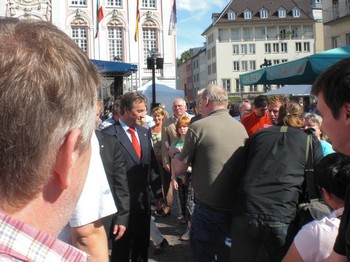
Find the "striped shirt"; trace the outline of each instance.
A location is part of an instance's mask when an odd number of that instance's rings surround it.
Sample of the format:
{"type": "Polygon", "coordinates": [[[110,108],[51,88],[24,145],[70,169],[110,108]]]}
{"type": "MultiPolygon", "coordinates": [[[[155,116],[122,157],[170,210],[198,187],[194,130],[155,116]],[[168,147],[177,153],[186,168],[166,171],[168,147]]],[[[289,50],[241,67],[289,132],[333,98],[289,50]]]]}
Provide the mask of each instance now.
{"type": "Polygon", "coordinates": [[[52,262],[61,261],[71,261],[75,262],[82,261],[88,261],[89,256],[85,253],[39,230],[0,212],[0,261],[48,261],[52,262]]]}

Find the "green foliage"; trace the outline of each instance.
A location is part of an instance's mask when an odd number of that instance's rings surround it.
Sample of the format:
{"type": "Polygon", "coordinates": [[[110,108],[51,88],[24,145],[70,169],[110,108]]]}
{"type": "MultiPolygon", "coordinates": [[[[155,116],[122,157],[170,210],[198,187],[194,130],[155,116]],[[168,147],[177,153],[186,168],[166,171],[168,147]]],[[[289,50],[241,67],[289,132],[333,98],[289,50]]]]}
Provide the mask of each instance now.
{"type": "Polygon", "coordinates": [[[230,97],[229,96],[228,101],[229,105],[236,103],[240,103],[241,102],[241,98],[239,97],[232,97],[234,96],[230,97]]]}
{"type": "Polygon", "coordinates": [[[177,65],[181,65],[182,64],[187,60],[190,58],[190,50],[186,50],[188,51],[185,51],[182,53],[180,58],[177,58],[177,65]]]}

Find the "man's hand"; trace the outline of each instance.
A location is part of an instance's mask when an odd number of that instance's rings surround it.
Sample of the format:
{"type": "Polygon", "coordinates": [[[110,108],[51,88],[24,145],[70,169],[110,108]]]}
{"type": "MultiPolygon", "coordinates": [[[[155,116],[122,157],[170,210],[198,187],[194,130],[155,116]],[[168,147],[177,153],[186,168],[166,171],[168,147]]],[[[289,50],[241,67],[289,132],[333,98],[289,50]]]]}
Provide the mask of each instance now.
{"type": "Polygon", "coordinates": [[[116,236],[114,240],[116,241],[120,239],[124,234],[126,230],[126,227],[122,225],[114,225],[113,234],[113,235],[117,235],[116,236]]]}
{"type": "Polygon", "coordinates": [[[178,190],[178,184],[176,180],[177,179],[172,179],[172,185],[173,189],[178,190]]]}

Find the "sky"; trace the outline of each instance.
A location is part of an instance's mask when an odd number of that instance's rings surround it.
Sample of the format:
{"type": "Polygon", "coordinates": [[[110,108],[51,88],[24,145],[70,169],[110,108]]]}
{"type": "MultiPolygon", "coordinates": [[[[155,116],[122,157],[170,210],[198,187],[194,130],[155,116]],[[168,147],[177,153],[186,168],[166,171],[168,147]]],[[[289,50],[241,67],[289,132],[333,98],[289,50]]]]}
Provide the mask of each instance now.
{"type": "Polygon", "coordinates": [[[177,57],[180,57],[183,52],[195,47],[201,47],[205,41],[205,39],[202,35],[205,29],[209,27],[211,23],[211,19],[212,13],[220,13],[229,2],[229,0],[212,0],[208,1],[198,0],[176,0],[177,14],[177,23],[176,27],[177,41],[177,57]]]}

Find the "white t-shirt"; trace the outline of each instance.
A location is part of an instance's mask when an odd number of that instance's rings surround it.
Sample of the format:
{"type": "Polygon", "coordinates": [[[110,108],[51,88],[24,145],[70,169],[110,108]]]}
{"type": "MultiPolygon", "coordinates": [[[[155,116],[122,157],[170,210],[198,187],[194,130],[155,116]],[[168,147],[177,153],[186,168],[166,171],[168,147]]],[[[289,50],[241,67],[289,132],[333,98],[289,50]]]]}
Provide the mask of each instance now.
{"type": "Polygon", "coordinates": [[[108,216],[117,212],[117,210],[107,179],[100,155],[99,143],[94,131],[91,141],[91,150],[92,150],[89,168],[85,184],[83,190],[76,207],[69,222],[70,228],[68,225],[61,231],[58,237],[61,240],[67,243],[71,243],[71,238],[70,227],[76,227],[88,224],[104,217],[108,216]]]}
{"type": "Polygon", "coordinates": [[[294,243],[300,255],[305,262],[313,262],[322,261],[330,255],[333,249],[334,243],[336,238],[338,234],[338,229],[340,224],[340,220],[338,217],[343,213],[343,207],[334,211],[331,215],[320,220],[315,220],[303,226],[294,239],[294,243]]]}

